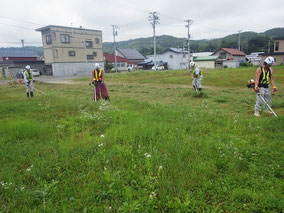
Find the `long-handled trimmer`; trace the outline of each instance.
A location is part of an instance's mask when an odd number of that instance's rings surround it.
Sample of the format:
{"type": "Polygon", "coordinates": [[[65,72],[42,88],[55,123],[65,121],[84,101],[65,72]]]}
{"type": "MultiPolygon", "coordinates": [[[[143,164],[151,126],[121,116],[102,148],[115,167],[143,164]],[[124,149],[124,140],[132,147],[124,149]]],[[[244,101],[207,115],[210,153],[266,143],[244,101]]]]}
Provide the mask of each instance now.
{"type": "Polygon", "coordinates": [[[43,92],[35,88],[32,88],[41,94],[46,95],[46,96],[48,95],[43,92]]]}
{"type": "Polygon", "coordinates": [[[263,101],[274,115],[276,118],[277,116],[277,115],[266,101],[262,96],[260,92],[256,94],[259,96],[260,96],[263,101]]]}
{"type": "Polygon", "coordinates": [[[195,81],[197,81],[196,77],[192,77],[194,78],[194,87],[197,94],[199,93],[197,86],[197,82],[195,81]]]}

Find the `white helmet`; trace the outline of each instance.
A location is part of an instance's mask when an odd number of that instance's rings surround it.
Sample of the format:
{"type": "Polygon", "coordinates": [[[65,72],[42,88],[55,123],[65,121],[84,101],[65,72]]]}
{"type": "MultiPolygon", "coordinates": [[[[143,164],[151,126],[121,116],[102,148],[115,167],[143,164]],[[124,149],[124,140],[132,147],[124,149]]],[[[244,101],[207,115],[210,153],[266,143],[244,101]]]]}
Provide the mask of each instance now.
{"type": "Polygon", "coordinates": [[[32,69],[31,68],[28,64],[25,68],[28,70],[32,69]]]}
{"type": "Polygon", "coordinates": [[[271,66],[273,65],[275,61],[273,57],[270,56],[268,57],[263,61],[266,63],[271,66]]]}
{"type": "Polygon", "coordinates": [[[100,67],[99,63],[95,63],[95,69],[100,68],[100,67]]]}
{"type": "Polygon", "coordinates": [[[195,64],[192,60],[192,62],[190,62],[190,68],[196,65],[195,64]]]}

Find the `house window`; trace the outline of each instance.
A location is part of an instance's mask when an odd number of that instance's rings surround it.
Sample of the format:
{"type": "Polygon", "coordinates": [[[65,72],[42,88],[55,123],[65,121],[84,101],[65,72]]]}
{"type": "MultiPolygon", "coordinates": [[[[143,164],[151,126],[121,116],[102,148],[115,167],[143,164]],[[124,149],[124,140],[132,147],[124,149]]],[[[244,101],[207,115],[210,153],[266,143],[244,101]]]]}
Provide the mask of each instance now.
{"type": "Polygon", "coordinates": [[[54,58],[58,58],[58,51],[59,50],[55,49],[54,48],[53,53],[54,58]]]}
{"type": "Polygon", "coordinates": [[[225,52],[221,52],[220,54],[220,58],[223,59],[227,58],[226,57],[226,53],[225,52]]]}
{"type": "Polygon", "coordinates": [[[275,51],[279,51],[279,42],[275,42],[275,51]]]}
{"type": "Polygon", "coordinates": [[[67,34],[62,34],[60,35],[61,39],[61,42],[64,43],[70,43],[70,36],[67,34]]]}
{"type": "Polygon", "coordinates": [[[93,60],[94,59],[94,55],[87,55],[87,59],[89,60],[93,60]]]}
{"type": "Polygon", "coordinates": [[[56,41],[56,33],[54,31],[52,34],[52,40],[55,41],[56,41]]]}
{"type": "Polygon", "coordinates": [[[69,56],[75,56],[75,51],[69,51],[69,56]]]}
{"type": "Polygon", "coordinates": [[[87,48],[89,48],[93,47],[93,42],[91,41],[85,41],[85,44],[87,48]]]}
{"type": "Polygon", "coordinates": [[[173,58],[173,55],[169,55],[169,58],[173,58]]]}
{"type": "Polygon", "coordinates": [[[100,43],[100,39],[98,38],[95,39],[96,44],[99,44],[100,43]]]}
{"type": "Polygon", "coordinates": [[[52,43],[51,39],[51,35],[46,35],[46,44],[51,44],[52,43]]]}
{"type": "Polygon", "coordinates": [[[95,50],[93,53],[94,57],[97,57],[97,52],[95,50]]]}

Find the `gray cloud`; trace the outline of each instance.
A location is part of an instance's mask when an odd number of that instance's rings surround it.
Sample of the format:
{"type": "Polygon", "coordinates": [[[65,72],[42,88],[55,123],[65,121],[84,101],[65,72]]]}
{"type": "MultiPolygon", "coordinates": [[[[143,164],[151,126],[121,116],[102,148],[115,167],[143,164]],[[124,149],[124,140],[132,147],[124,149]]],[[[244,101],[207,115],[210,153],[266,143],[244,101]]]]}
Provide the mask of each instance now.
{"type": "Polygon", "coordinates": [[[26,45],[41,45],[41,40],[40,33],[35,31],[36,28],[48,25],[54,25],[71,26],[77,27],[82,26],[86,28],[103,30],[103,41],[112,41],[112,29],[110,25],[115,24],[120,26],[119,35],[116,40],[120,41],[142,37],[147,37],[152,36],[152,28],[148,20],[148,14],[151,10],[159,12],[160,19],[160,23],[157,27],[157,35],[161,35],[165,34],[180,37],[186,37],[185,19],[193,19],[194,23],[191,27],[191,33],[194,39],[212,38],[221,37],[237,32],[237,30],[261,32],[276,27],[283,27],[284,19],[284,4],[283,0],[270,0],[269,2],[262,0],[241,0],[237,1],[219,0],[200,0],[196,1],[190,0],[146,0],[142,1],[134,0],[122,0],[118,1],[112,0],[84,0],[80,1],[72,0],[51,0],[47,1],[43,0],[29,0],[23,1],[19,0],[1,1],[0,16],[0,46],[20,46],[20,39],[25,39],[26,45]],[[4,42],[13,42],[11,43],[2,43],[4,42]]]}

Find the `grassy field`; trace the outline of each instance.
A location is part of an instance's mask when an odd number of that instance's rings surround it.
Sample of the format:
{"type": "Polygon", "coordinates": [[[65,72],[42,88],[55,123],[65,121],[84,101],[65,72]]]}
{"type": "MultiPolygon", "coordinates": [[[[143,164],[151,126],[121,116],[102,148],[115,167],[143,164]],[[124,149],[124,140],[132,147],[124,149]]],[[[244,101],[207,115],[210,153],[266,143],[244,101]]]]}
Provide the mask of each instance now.
{"type": "Polygon", "coordinates": [[[246,82],[254,76],[255,68],[204,70],[203,92],[197,96],[191,87],[191,79],[187,71],[139,71],[122,74],[107,74],[105,80],[111,101],[92,102],[93,91],[88,85],[89,77],[74,80],[74,85],[36,83],[34,87],[45,92],[47,96],[36,93],[33,99],[26,99],[24,85],[0,85],[0,212],[281,212],[284,208],[283,200],[284,128],[284,67],[275,67],[276,84],[279,90],[273,97],[272,107],[278,115],[278,119],[270,114],[264,114],[260,117],[253,117],[255,98],[254,92],[246,88],[246,82]]]}

